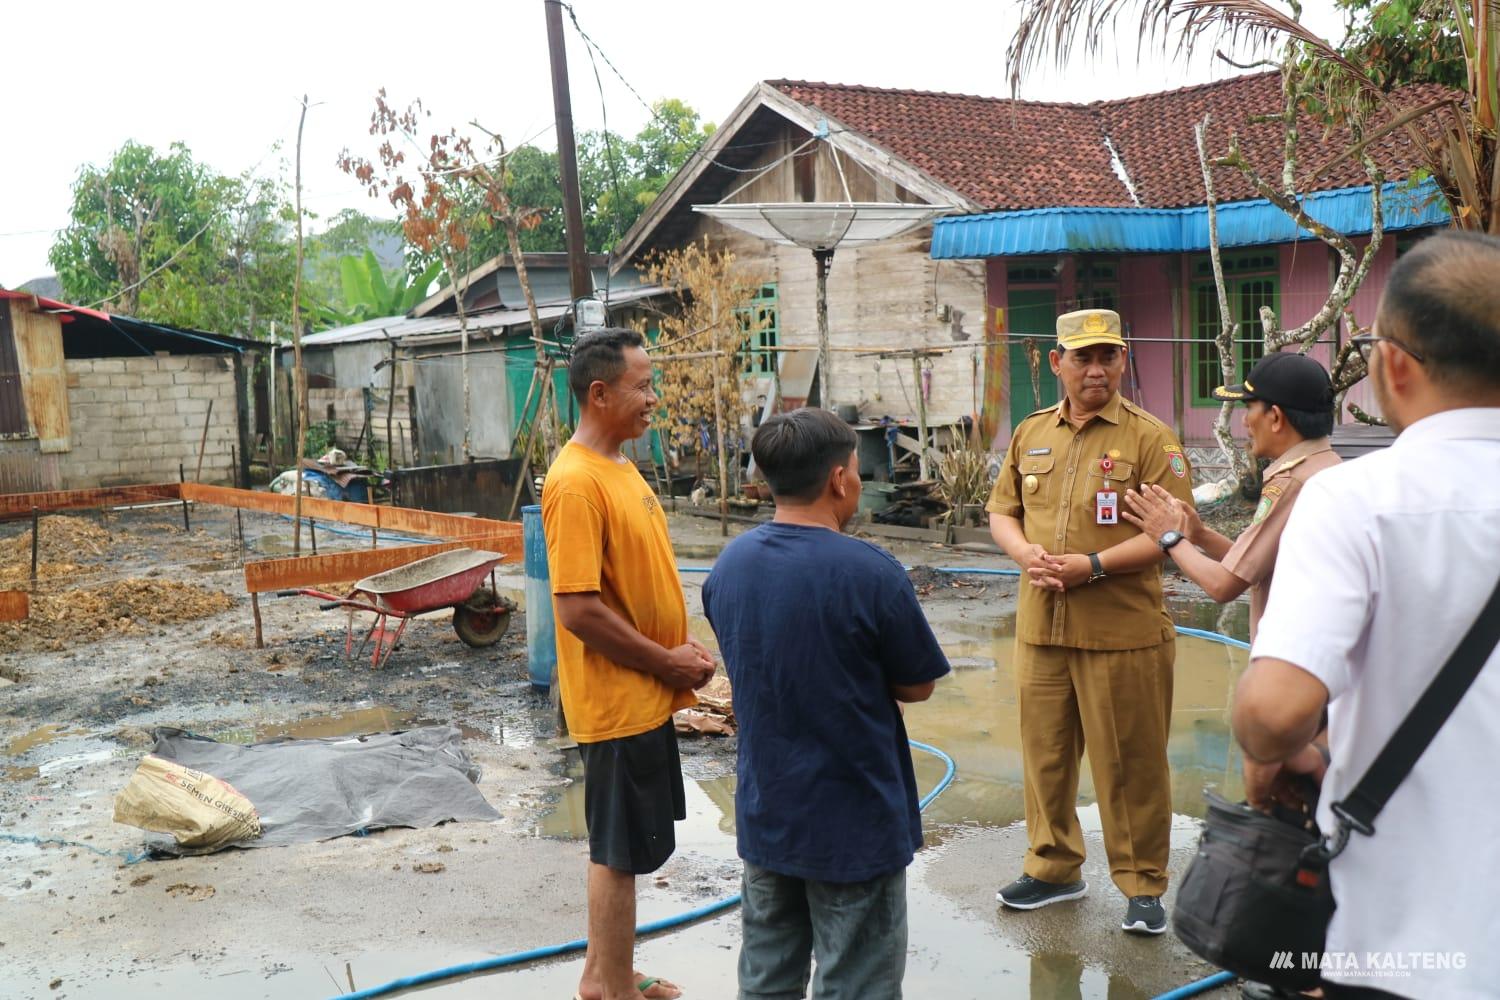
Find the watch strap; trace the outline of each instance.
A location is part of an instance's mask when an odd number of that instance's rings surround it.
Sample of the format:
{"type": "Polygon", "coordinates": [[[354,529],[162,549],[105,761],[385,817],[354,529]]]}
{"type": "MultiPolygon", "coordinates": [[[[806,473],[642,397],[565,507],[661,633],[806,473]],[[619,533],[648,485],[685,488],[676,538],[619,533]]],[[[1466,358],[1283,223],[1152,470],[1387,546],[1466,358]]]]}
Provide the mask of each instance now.
{"type": "Polygon", "coordinates": [[[1102,563],[1097,552],[1092,552],[1087,555],[1090,561],[1091,573],[1089,580],[1091,582],[1102,578],[1106,575],[1102,565],[1102,563]]]}

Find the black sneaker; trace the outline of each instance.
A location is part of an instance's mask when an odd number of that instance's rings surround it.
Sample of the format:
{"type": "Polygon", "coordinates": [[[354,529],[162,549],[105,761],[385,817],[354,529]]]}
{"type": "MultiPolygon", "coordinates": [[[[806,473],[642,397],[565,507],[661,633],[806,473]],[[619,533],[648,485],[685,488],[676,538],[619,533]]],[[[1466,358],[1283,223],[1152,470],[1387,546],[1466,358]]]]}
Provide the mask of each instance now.
{"type": "Polygon", "coordinates": [[[1081,898],[1087,893],[1087,883],[1082,880],[1065,883],[1051,883],[1023,875],[997,892],[996,899],[1007,907],[1023,910],[1031,910],[1059,902],[1081,898]]]}
{"type": "Polygon", "coordinates": [[[1130,898],[1125,918],[1122,924],[1122,929],[1128,932],[1156,935],[1164,933],[1167,928],[1166,912],[1158,897],[1143,895],[1139,895],[1130,898]]]}

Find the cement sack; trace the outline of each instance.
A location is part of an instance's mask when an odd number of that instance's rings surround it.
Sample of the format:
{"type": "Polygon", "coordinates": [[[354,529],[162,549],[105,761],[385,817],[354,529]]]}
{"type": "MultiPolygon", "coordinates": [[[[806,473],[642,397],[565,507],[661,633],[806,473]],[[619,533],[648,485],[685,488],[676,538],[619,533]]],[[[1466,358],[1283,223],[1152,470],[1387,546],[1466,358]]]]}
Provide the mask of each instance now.
{"type": "Polygon", "coordinates": [[[177,847],[201,850],[214,850],[230,844],[254,840],[262,834],[260,818],[253,803],[227,782],[215,776],[152,754],[143,759],[128,784],[115,799],[114,821],[158,833],[171,835],[177,847]]]}

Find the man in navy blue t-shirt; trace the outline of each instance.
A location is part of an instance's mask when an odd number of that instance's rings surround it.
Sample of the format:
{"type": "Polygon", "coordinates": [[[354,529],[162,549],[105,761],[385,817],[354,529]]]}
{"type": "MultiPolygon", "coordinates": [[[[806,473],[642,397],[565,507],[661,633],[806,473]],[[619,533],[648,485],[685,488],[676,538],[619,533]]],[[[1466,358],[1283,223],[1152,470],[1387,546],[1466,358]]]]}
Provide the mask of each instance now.
{"type": "Polygon", "coordinates": [[[814,1000],[882,1000],[900,997],[907,943],[905,872],[922,840],[915,776],[899,703],[925,700],[949,667],[899,563],[879,547],[840,533],[859,505],[860,488],[854,431],[825,409],[801,409],[765,420],[754,436],[751,450],[776,500],[776,518],[728,544],[703,588],[703,602],[731,679],[739,740],[736,804],[739,853],[744,863],[739,995],[744,1000],[803,998],[815,956],[814,1000]]]}

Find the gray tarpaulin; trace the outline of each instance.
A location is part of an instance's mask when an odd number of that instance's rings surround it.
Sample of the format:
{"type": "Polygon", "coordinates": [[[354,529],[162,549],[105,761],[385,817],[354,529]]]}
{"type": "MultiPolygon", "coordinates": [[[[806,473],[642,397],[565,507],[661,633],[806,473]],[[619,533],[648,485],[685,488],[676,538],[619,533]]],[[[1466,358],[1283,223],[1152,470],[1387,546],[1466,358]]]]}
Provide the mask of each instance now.
{"type": "MultiPolygon", "coordinates": [[[[492,821],[500,816],[476,788],[479,770],[462,748],[460,730],[451,726],[429,726],[402,732],[343,738],[307,739],[285,738],[247,746],[221,743],[172,728],[156,728],[154,754],[225,780],[254,804],[262,822],[263,836],[230,846],[250,847],[277,846],[325,839],[385,827],[426,828],[447,821],[492,821]]],[[[170,838],[152,834],[147,840],[150,848],[177,854],[188,853],[170,838]]]]}

